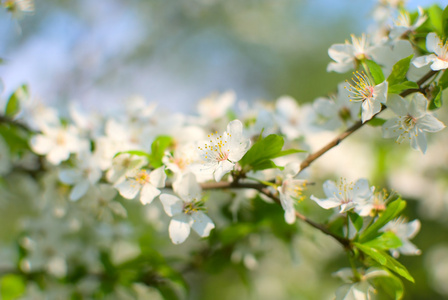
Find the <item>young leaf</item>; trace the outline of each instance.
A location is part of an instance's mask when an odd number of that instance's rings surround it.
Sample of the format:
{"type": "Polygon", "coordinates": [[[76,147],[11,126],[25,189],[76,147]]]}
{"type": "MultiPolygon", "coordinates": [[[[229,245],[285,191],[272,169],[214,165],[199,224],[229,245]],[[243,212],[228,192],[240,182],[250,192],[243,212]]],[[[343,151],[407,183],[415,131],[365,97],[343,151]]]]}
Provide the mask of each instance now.
{"type": "Polygon", "coordinates": [[[393,232],[389,231],[387,231],[382,234],[374,239],[364,243],[364,245],[380,250],[387,250],[397,248],[402,246],[402,242],[393,232]]]}
{"type": "Polygon", "coordinates": [[[172,142],[172,138],[169,136],[158,136],[154,141],[151,146],[151,153],[149,157],[150,163],[154,168],[158,168],[158,167],[162,166],[162,159],[165,153],[165,150],[170,146],[172,142]]]}
{"type": "Polygon", "coordinates": [[[249,150],[238,163],[243,167],[248,166],[254,166],[264,161],[269,160],[275,157],[281,152],[284,142],[283,137],[278,135],[272,134],[264,138],[260,138],[249,150]]]}
{"type": "Polygon", "coordinates": [[[418,89],[419,87],[417,83],[410,81],[404,81],[404,82],[392,85],[391,87],[389,84],[388,93],[390,93],[399,94],[405,90],[412,89],[418,89]]]}
{"type": "Polygon", "coordinates": [[[443,35],[442,24],[442,16],[443,12],[441,8],[438,5],[434,4],[427,11],[429,18],[431,24],[438,35],[441,36],[443,35]]]}
{"type": "Polygon", "coordinates": [[[5,115],[8,117],[14,117],[20,110],[20,102],[24,100],[28,95],[28,89],[27,85],[23,85],[17,89],[9,98],[6,107],[5,111],[5,115]]]}
{"type": "Polygon", "coordinates": [[[350,219],[354,226],[357,232],[359,232],[363,225],[363,218],[358,215],[359,214],[349,212],[348,214],[350,218],[350,219]]]}
{"type": "Polygon", "coordinates": [[[0,281],[0,291],[1,299],[4,300],[9,300],[16,299],[20,296],[25,292],[26,284],[24,278],[18,275],[13,274],[10,274],[3,276],[0,281]]]}
{"type": "MultiPolygon", "coordinates": [[[[445,70],[442,75],[439,79],[438,82],[438,87],[439,85],[442,89],[446,89],[448,86],[448,71],[446,70],[445,70]]],[[[448,9],[448,6],[447,7],[448,9]]]]}
{"type": "Polygon", "coordinates": [[[293,149],[289,149],[287,150],[281,151],[275,155],[270,158],[275,158],[284,156],[297,153],[306,152],[305,150],[293,149]]]}
{"type": "Polygon", "coordinates": [[[149,160],[150,156],[151,155],[143,151],[137,150],[129,150],[127,151],[123,151],[119,152],[114,155],[114,158],[122,154],[129,154],[138,156],[142,156],[148,158],[149,160]]]}
{"type": "Polygon", "coordinates": [[[442,38],[446,39],[447,37],[448,39],[448,4],[443,11],[442,16],[442,38]]]}
{"type": "Polygon", "coordinates": [[[365,60],[366,63],[375,83],[375,84],[379,84],[383,82],[385,79],[383,72],[380,66],[375,62],[371,60],[365,60]]]}
{"type": "Polygon", "coordinates": [[[370,257],[375,261],[391,270],[400,275],[404,278],[412,282],[415,282],[414,278],[410,274],[406,268],[403,265],[386,253],[384,251],[373,248],[366,245],[354,242],[354,245],[361,251],[370,257]]]}
{"type": "Polygon", "coordinates": [[[387,80],[389,82],[389,86],[394,86],[392,85],[398,84],[406,80],[406,75],[408,70],[410,66],[411,60],[413,58],[413,54],[409,56],[400,60],[393,66],[392,71],[387,80]]]}
{"type": "Polygon", "coordinates": [[[373,278],[372,280],[376,288],[388,295],[391,299],[395,299],[399,300],[403,298],[404,292],[404,286],[401,280],[396,276],[390,272],[391,271],[386,270],[389,274],[389,276],[385,276],[373,278]]]}
{"type": "Polygon", "coordinates": [[[370,240],[374,238],[378,235],[378,231],[391,220],[398,216],[401,212],[406,206],[406,202],[399,198],[391,203],[390,202],[386,209],[378,219],[361,234],[359,240],[361,242],[365,242],[370,240]]]}
{"type": "Polygon", "coordinates": [[[382,126],[386,121],[387,120],[377,117],[373,117],[368,123],[368,125],[375,127],[382,126]]]}

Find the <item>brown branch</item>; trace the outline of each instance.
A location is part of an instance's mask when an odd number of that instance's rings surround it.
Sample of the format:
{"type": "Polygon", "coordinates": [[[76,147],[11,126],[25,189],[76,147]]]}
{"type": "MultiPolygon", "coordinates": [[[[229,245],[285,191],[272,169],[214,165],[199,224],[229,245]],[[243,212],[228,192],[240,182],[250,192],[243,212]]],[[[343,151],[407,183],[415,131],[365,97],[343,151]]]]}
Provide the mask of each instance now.
{"type": "MultiPolygon", "coordinates": [[[[339,144],[343,140],[363,126],[371,120],[369,120],[364,123],[359,119],[357,122],[335,138],[323,147],[317,151],[311,154],[301,163],[299,173],[306,168],[317,159],[331,149],[339,144]]],[[[420,92],[424,93],[424,89],[420,87],[429,79],[437,73],[437,71],[433,71],[431,70],[418,81],[417,82],[420,88],[418,89],[409,89],[402,92],[400,96],[404,97],[408,95],[416,92],[420,92]]],[[[380,113],[386,109],[387,107],[383,105],[380,111],[372,117],[372,118],[380,113]]]]}

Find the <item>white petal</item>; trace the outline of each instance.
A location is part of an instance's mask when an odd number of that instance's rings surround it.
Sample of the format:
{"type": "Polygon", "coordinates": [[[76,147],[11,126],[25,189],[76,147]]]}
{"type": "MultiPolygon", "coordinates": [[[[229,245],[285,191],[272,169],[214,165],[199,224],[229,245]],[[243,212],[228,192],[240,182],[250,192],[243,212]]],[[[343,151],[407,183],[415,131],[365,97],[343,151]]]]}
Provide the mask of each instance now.
{"type": "Polygon", "coordinates": [[[440,59],[438,58],[437,58],[433,60],[433,64],[430,66],[432,70],[436,71],[443,70],[448,68],[448,62],[440,59]]]}
{"type": "Polygon", "coordinates": [[[418,120],[417,123],[418,128],[424,131],[429,132],[436,132],[441,130],[446,127],[444,124],[433,116],[429,114],[428,114],[418,120]]]}
{"type": "MultiPolygon", "coordinates": [[[[281,192],[280,193],[280,197],[281,205],[285,212],[284,214],[285,220],[288,224],[292,224],[295,222],[296,218],[293,200],[291,199],[281,192]]],[[[281,190],[280,186],[279,189],[280,190],[281,190]]]]}
{"type": "Polygon", "coordinates": [[[167,215],[171,217],[173,216],[181,213],[183,209],[184,201],[173,195],[167,194],[161,194],[159,198],[167,215]]]}
{"type": "Polygon", "coordinates": [[[49,162],[55,165],[61,164],[59,163],[68,159],[70,155],[70,153],[66,148],[62,147],[54,147],[47,155],[46,157],[49,162]]]}
{"type": "Polygon", "coordinates": [[[179,244],[185,241],[188,236],[189,236],[190,232],[190,218],[187,216],[183,214],[179,214],[179,215],[174,216],[169,225],[169,235],[171,239],[174,244],[179,244]]]}
{"type": "Polygon", "coordinates": [[[175,193],[179,195],[181,199],[190,202],[194,199],[199,199],[201,196],[202,190],[199,184],[196,179],[196,176],[192,173],[188,173],[183,175],[180,179],[175,181],[173,184],[173,189],[175,193]]]}
{"type": "Polygon", "coordinates": [[[403,116],[407,115],[408,111],[407,104],[406,100],[399,95],[395,94],[392,94],[388,97],[387,101],[387,105],[393,112],[399,116],[403,116]]]}
{"type": "Polygon", "coordinates": [[[400,123],[398,122],[398,118],[392,118],[394,119],[390,119],[385,122],[382,127],[383,131],[383,138],[390,138],[399,136],[401,132],[401,130],[399,130],[400,126],[400,123]]]}
{"type": "Polygon", "coordinates": [[[32,149],[35,153],[43,155],[48,153],[54,146],[54,142],[48,137],[44,135],[37,135],[32,137],[30,141],[30,145],[32,149]]]}
{"type": "Polygon", "coordinates": [[[212,229],[216,227],[215,226],[211,219],[204,213],[200,211],[198,212],[193,212],[191,215],[193,222],[191,226],[201,237],[207,237],[212,229]]]}
{"type": "Polygon", "coordinates": [[[224,162],[220,162],[214,173],[214,177],[217,182],[221,180],[223,176],[232,170],[235,164],[228,161],[222,161],[224,162]]]}
{"type": "MultiPolygon", "coordinates": [[[[374,89],[375,101],[377,101],[381,103],[386,103],[387,97],[388,86],[388,82],[386,81],[383,82],[375,86],[374,89]]],[[[375,113],[380,111],[379,110],[375,112],[375,113]]]]}
{"type": "Polygon", "coordinates": [[[79,200],[81,197],[85,195],[90,185],[88,181],[87,180],[83,180],[75,185],[72,189],[69,198],[71,199],[69,200],[75,201],[79,200]]]}
{"type": "Polygon", "coordinates": [[[134,179],[128,179],[121,183],[116,186],[121,196],[122,196],[127,199],[134,199],[138,193],[141,187],[141,185],[137,183],[134,179]]]}
{"type": "Polygon", "coordinates": [[[324,192],[326,196],[330,198],[330,197],[334,197],[339,191],[337,187],[336,186],[335,182],[330,180],[328,180],[324,182],[323,187],[324,192]]]}
{"type": "Polygon", "coordinates": [[[140,202],[145,205],[146,204],[150,204],[153,200],[156,197],[161,193],[160,190],[159,190],[151,184],[150,183],[146,183],[148,184],[143,185],[140,195],[140,202]]]}
{"type": "Polygon", "coordinates": [[[328,209],[340,206],[341,204],[341,202],[330,198],[328,199],[320,199],[312,195],[310,198],[310,199],[314,201],[320,206],[325,209],[328,209]]]}
{"type": "Polygon", "coordinates": [[[430,52],[436,52],[437,50],[440,46],[439,46],[441,42],[439,37],[438,37],[436,33],[432,32],[428,34],[426,40],[426,47],[429,53],[430,52]]]}
{"type": "Polygon", "coordinates": [[[163,188],[165,185],[166,175],[164,166],[163,166],[154,170],[149,174],[150,178],[150,183],[154,186],[158,188],[163,188]]]}
{"type": "Polygon", "coordinates": [[[424,132],[418,132],[415,137],[415,139],[419,149],[421,150],[423,154],[425,154],[427,149],[427,144],[426,137],[424,132]]]}
{"type": "Polygon", "coordinates": [[[421,68],[429,64],[432,60],[430,60],[428,55],[424,55],[426,56],[421,56],[416,58],[412,60],[412,63],[415,67],[420,68],[421,68]]]}
{"type": "Polygon", "coordinates": [[[60,181],[66,184],[70,184],[71,185],[80,180],[80,178],[79,173],[74,170],[64,169],[66,170],[60,170],[59,173],[59,177],[60,181]]]}

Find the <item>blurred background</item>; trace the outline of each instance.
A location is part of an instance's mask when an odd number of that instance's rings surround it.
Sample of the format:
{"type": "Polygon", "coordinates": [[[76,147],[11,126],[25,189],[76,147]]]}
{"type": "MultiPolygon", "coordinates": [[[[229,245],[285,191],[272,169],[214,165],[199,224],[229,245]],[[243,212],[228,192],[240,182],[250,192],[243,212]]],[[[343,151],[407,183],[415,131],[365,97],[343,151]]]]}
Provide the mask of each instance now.
{"type": "MultiPolygon", "coordinates": [[[[373,22],[371,13],[377,2],[369,0],[206,0],[172,1],[154,0],[66,1],[37,1],[34,14],[17,21],[4,11],[0,10],[0,57],[5,61],[0,67],[4,88],[1,96],[3,100],[22,83],[29,84],[32,96],[40,101],[64,109],[70,102],[76,102],[86,110],[105,111],[121,107],[129,96],[137,94],[171,112],[196,113],[196,102],[212,93],[234,90],[239,101],[274,100],[283,95],[290,95],[300,102],[310,102],[335,90],[336,84],[348,78],[346,74],[326,73],[326,67],[330,60],[326,52],[330,45],[346,41],[351,33],[358,35],[366,31],[373,22]]],[[[406,286],[408,299],[448,299],[448,223],[444,211],[448,213],[446,135],[443,131],[444,135],[424,157],[418,152],[403,156],[409,149],[394,152],[390,142],[384,142],[378,134],[378,149],[364,149],[361,142],[346,145],[326,158],[328,172],[340,170],[344,162],[337,159],[349,148],[376,154],[365,165],[366,157],[350,171],[350,175],[373,177],[373,183],[392,187],[408,194],[409,203],[408,214],[411,220],[419,216],[424,226],[414,241],[426,254],[418,258],[406,256],[403,260],[417,280],[417,284],[406,286]]],[[[337,279],[329,283],[328,290],[318,293],[321,274],[337,270],[338,263],[330,252],[341,250],[330,241],[319,248],[309,240],[308,228],[303,227],[304,237],[297,239],[290,249],[277,241],[263,247],[268,249],[269,260],[252,260],[248,255],[246,265],[255,266],[253,286],[257,292],[251,292],[244,280],[234,278],[234,274],[224,272],[212,277],[194,274],[187,279],[192,286],[192,299],[262,299],[275,299],[278,293],[278,299],[316,299],[329,296],[340,283],[337,279]],[[301,248],[301,259],[293,258],[294,247],[301,248]],[[314,260],[322,260],[322,270],[316,270],[314,260]],[[220,289],[220,298],[215,294],[225,281],[227,289],[220,289]],[[294,260],[296,264],[282,270],[283,266],[290,265],[294,260]],[[275,277],[284,278],[276,282],[275,277]]],[[[435,3],[445,6],[447,1],[415,1],[407,1],[410,9],[435,3]]],[[[256,238],[249,243],[261,245],[256,238]]]]}

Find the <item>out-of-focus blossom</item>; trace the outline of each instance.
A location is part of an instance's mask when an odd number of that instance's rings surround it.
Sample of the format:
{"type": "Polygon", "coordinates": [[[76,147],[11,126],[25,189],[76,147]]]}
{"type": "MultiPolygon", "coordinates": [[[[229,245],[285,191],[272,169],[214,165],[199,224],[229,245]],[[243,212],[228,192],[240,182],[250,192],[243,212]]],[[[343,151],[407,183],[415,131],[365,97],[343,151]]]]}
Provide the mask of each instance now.
{"type": "Polygon", "coordinates": [[[384,270],[376,268],[370,268],[367,270],[357,270],[357,276],[353,275],[353,270],[349,268],[345,268],[333,274],[340,278],[347,283],[336,290],[336,300],[370,300],[376,291],[369,280],[379,277],[386,277],[390,276],[388,272],[384,270]]]}
{"type": "Polygon", "coordinates": [[[339,213],[344,213],[353,208],[356,212],[362,216],[366,216],[371,212],[364,209],[363,205],[373,196],[374,187],[370,188],[367,179],[360,179],[355,182],[348,182],[344,179],[341,178],[338,184],[330,180],[326,181],[323,185],[324,192],[327,197],[326,199],[320,199],[312,195],[310,198],[323,208],[328,209],[337,207],[341,207],[339,213]]]}
{"type": "Polygon", "coordinates": [[[64,127],[60,126],[55,128],[46,126],[42,128],[42,134],[38,134],[32,137],[30,141],[31,148],[35,153],[46,156],[47,160],[52,164],[57,165],[68,159],[71,153],[77,153],[87,148],[87,144],[79,138],[76,128],[72,126],[64,127]]]}
{"type": "Polygon", "coordinates": [[[425,15],[422,7],[418,7],[418,17],[412,25],[410,15],[407,11],[402,11],[394,22],[394,24],[390,32],[390,38],[394,39],[399,38],[409,32],[413,31],[419,27],[427,20],[427,16],[425,15]]]}
{"type": "Polygon", "coordinates": [[[399,218],[391,221],[382,228],[382,231],[386,232],[389,231],[394,233],[402,242],[402,246],[398,248],[390,250],[392,254],[395,258],[399,257],[400,253],[406,255],[421,255],[421,250],[419,249],[412,243],[409,240],[416,236],[420,229],[421,225],[420,221],[418,219],[408,222],[404,218],[399,218]]]}
{"type": "Polygon", "coordinates": [[[149,172],[145,169],[141,169],[132,171],[130,175],[123,182],[119,183],[116,187],[122,196],[127,199],[134,199],[140,193],[139,199],[142,204],[150,204],[156,196],[157,196],[161,193],[159,189],[165,186],[166,175],[165,172],[165,165],[149,172]]]}
{"type": "Polygon", "coordinates": [[[409,101],[396,94],[391,96],[387,104],[398,117],[390,119],[383,124],[383,138],[392,138],[397,137],[397,143],[401,143],[405,140],[409,140],[412,148],[416,150],[419,150],[425,153],[427,148],[427,144],[425,132],[438,132],[446,126],[431,114],[427,112],[427,99],[421,93],[415,93],[409,101]]]}
{"type": "Polygon", "coordinates": [[[416,67],[420,68],[426,65],[431,64],[431,69],[435,71],[447,69],[448,67],[448,42],[444,42],[438,37],[436,33],[429,33],[426,38],[426,47],[429,52],[436,53],[433,54],[422,56],[415,58],[412,62],[416,67]]]}
{"type": "Polygon", "coordinates": [[[207,237],[211,231],[215,226],[211,219],[204,213],[204,204],[201,199],[201,193],[202,191],[193,173],[186,173],[173,187],[174,191],[180,197],[168,194],[162,194],[159,199],[162,203],[165,211],[168,216],[172,217],[169,227],[169,236],[174,244],[179,244],[184,242],[190,233],[190,227],[194,230],[202,237],[207,237]]]}

